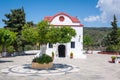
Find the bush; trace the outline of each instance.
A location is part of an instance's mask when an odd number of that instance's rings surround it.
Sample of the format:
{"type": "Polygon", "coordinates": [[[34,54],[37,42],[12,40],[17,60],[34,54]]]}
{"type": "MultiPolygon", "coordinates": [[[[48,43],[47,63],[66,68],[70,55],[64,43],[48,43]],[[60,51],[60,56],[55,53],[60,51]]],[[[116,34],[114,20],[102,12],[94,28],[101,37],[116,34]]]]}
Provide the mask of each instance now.
{"type": "Polygon", "coordinates": [[[41,63],[39,64],[49,63],[53,61],[51,57],[49,55],[45,54],[43,54],[43,55],[39,57],[35,57],[32,62],[41,63]]]}
{"type": "Polygon", "coordinates": [[[111,59],[115,60],[116,58],[116,56],[112,56],[111,59]]]}
{"type": "Polygon", "coordinates": [[[9,46],[7,49],[8,54],[9,53],[13,53],[15,51],[13,46],[9,46]]]}
{"type": "Polygon", "coordinates": [[[29,50],[33,50],[34,48],[34,46],[32,45],[25,45],[24,49],[25,51],[29,50]]]}
{"type": "Polygon", "coordinates": [[[120,50],[120,49],[119,45],[111,45],[107,47],[106,50],[106,51],[110,51],[115,52],[120,50]]]}

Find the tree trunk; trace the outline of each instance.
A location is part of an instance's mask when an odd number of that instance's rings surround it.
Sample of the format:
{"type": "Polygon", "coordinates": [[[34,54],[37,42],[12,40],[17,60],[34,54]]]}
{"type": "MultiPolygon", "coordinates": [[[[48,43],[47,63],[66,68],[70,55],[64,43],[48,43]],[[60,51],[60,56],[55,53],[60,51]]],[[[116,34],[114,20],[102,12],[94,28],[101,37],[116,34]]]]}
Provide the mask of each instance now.
{"type": "Polygon", "coordinates": [[[3,57],[7,56],[6,47],[6,45],[4,43],[2,46],[2,55],[3,57]]]}
{"type": "Polygon", "coordinates": [[[34,57],[38,57],[44,55],[42,54],[46,54],[47,44],[44,44],[40,45],[40,52],[35,55],[34,57]]]}
{"type": "Polygon", "coordinates": [[[39,56],[43,56],[41,55],[46,54],[47,44],[42,44],[40,47],[40,52],[39,56]]]}
{"type": "Polygon", "coordinates": [[[25,46],[26,45],[22,44],[22,54],[25,54],[24,50],[25,46]]]}
{"type": "Polygon", "coordinates": [[[18,46],[16,42],[13,44],[13,46],[15,50],[14,54],[17,55],[19,55],[18,46]]]}

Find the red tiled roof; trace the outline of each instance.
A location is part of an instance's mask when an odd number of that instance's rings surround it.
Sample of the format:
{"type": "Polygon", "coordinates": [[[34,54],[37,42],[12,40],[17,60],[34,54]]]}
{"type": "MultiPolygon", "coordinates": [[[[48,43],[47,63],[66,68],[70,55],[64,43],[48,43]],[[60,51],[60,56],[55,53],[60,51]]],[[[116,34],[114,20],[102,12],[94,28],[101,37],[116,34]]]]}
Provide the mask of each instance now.
{"type": "Polygon", "coordinates": [[[53,17],[46,16],[45,18],[44,16],[44,20],[51,21],[49,20],[53,17]]]}
{"type": "Polygon", "coordinates": [[[57,16],[60,15],[64,15],[68,17],[72,20],[73,23],[80,23],[80,22],[77,18],[77,17],[70,16],[67,14],[62,12],[60,13],[59,13],[53,16],[48,16],[44,17],[44,20],[46,20],[50,22],[57,16]]]}

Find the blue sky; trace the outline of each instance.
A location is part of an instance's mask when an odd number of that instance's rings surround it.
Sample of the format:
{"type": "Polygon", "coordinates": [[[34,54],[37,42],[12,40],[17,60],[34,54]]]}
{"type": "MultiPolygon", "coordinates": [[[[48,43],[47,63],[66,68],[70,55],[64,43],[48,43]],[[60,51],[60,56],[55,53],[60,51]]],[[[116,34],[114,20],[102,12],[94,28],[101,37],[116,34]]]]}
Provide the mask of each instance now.
{"type": "Polygon", "coordinates": [[[44,16],[51,16],[55,14],[60,12],[64,12],[72,16],[77,16],[81,22],[84,26],[91,27],[109,27],[111,26],[110,23],[112,19],[113,15],[114,14],[116,14],[119,22],[120,9],[119,11],[120,5],[119,7],[120,0],[0,0],[0,27],[3,27],[5,25],[2,21],[2,19],[6,19],[4,15],[5,14],[9,14],[11,9],[15,9],[19,8],[24,7],[24,8],[26,15],[26,21],[32,21],[37,24],[40,21],[44,19],[44,16]],[[110,5],[111,5],[111,3],[114,8],[112,9],[110,5]],[[111,9],[106,9],[108,7],[111,9]],[[114,11],[115,13],[113,13],[114,11]]]}

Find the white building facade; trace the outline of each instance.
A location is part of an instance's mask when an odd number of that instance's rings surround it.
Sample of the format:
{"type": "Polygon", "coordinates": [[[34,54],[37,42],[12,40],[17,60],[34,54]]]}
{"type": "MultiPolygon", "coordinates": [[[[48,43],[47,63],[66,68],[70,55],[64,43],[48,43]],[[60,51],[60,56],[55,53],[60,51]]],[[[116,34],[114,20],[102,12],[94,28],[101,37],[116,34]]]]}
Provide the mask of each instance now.
{"type": "Polygon", "coordinates": [[[87,56],[83,54],[83,26],[80,22],[77,17],[74,17],[62,12],[60,13],[59,13],[53,16],[48,16],[43,19],[46,20],[52,25],[53,25],[57,27],[64,26],[69,26],[73,28],[73,30],[74,28],[76,32],[76,36],[72,38],[71,42],[67,43],[63,43],[51,44],[47,44],[47,48],[46,52],[48,55],[52,55],[52,52],[54,52],[55,57],[59,57],[70,58],[71,51],[73,54],[73,58],[80,58],[85,59],[86,57],[87,56]]]}

